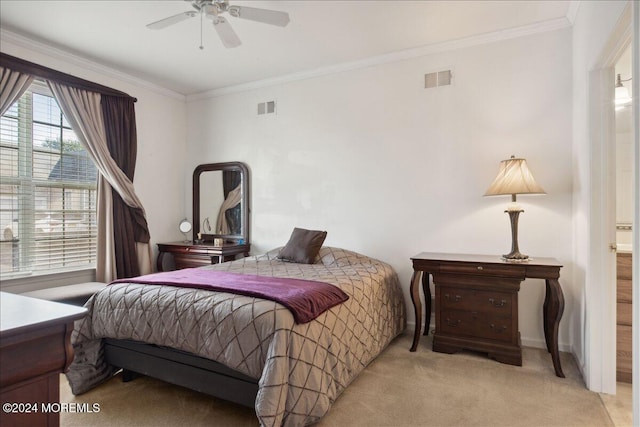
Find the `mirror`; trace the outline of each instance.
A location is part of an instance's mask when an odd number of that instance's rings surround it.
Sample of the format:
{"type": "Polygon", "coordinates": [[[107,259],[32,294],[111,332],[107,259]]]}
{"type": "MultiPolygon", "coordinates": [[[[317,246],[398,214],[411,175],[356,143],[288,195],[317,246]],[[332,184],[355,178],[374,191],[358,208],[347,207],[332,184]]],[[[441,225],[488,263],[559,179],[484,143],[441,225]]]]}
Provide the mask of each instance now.
{"type": "Polygon", "coordinates": [[[185,218],[179,222],[179,230],[184,234],[185,238],[185,242],[189,241],[187,232],[188,233],[192,230],[192,226],[190,222],[185,218]]]}
{"type": "Polygon", "coordinates": [[[181,232],[186,234],[187,233],[191,231],[192,227],[189,221],[185,218],[179,224],[179,228],[181,232]]]}
{"type": "Polygon", "coordinates": [[[228,162],[198,165],[195,170],[193,176],[193,217],[194,235],[206,242],[213,242],[213,238],[222,238],[242,244],[249,244],[249,174],[247,166],[240,162],[228,162]]]}

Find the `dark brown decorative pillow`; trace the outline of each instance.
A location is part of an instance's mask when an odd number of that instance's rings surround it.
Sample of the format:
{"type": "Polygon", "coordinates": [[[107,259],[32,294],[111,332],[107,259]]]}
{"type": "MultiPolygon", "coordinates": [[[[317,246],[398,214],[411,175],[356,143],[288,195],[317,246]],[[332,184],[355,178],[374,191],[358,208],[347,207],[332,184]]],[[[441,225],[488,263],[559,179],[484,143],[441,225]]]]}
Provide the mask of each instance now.
{"type": "Polygon", "coordinates": [[[311,264],[315,263],[317,256],[327,235],[327,231],[321,231],[309,230],[298,228],[294,228],[290,238],[286,245],[279,253],[278,258],[287,261],[299,263],[311,264]]]}

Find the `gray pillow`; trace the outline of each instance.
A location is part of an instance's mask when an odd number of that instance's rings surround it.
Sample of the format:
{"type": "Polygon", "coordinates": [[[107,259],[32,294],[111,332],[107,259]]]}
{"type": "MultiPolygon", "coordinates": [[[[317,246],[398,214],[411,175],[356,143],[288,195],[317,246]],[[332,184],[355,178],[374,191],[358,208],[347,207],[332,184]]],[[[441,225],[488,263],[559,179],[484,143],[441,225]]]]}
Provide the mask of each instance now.
{"type": "Polygon", "coordinates": [[[321,231],[309,230],[298,228],[294,228],[290,238],[286,245],[279,253],[278,258],[287,261],[299,263],[311,264],[315,263],[317,256],[327,235],[327,231],[321,231]]]}

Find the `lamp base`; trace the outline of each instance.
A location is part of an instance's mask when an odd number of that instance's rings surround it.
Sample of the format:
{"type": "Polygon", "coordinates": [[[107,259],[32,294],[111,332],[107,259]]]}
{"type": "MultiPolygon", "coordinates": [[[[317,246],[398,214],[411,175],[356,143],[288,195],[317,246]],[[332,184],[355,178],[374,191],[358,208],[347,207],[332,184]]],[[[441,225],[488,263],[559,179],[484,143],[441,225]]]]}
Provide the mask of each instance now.
{"type": "Polygon", "coordinates": [[[504,211],[510,215],[509,216],[511,225],[512,239],[512,245],[510,253],[502,256],[502,260],[518,262],[527,261],[530,257],[519,252],[517,233],[518,231],[518,222],[519,214],[524,211],[520,209],[511,209],[504,211]]]}
{"type": "Polygon", "coordinates": [[[511,254],[502,255],[501,257],[504,261],[513,262],[527,262],[531,260],[531,259],[528,255],[524,255],[519,253],[513,254],[509,253],[511,254]]]}

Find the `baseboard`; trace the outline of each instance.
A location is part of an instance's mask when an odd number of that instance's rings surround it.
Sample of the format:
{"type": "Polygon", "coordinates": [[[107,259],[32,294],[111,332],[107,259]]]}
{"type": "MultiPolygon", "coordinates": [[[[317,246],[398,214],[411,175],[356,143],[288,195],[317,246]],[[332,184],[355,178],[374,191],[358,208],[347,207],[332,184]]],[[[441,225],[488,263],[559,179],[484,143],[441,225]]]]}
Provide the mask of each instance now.
{"type": "MultiPolygon", "coordinates": [[[[521,342],[524,347],[541,348],[546,348],[546,342],[542,339],[533,338],[521,337],[521,342]]],[[[574,359],[579,360],[573,352],[573,348],[572,345],[564,343],[559,343],[558,346],[559,351],[564,352],[568,352],[573,355],[574,359]]],[[[407,330],[412,333],[415,329],[415,321],[407,321],[407,330]]],[[[435,316],[432,315],[431,319],[429,335],[430,333],[430,336],[435,326],[435,316]]]]}
{"type": "MultiPolygon", "coordinates": [[[[546,348],[546,343],[543,339],[539,339],[535,338],[535,339],[525,337],[521,337],[521,341],[523,346],[527,347],[538,348],[546,348]]],[[[573,348],[571,344],[569,344],[558,342],[558,350],[562,352],[567,352],[572,353],[575,359],[575,354],[573,354],[573,348]]]]}

